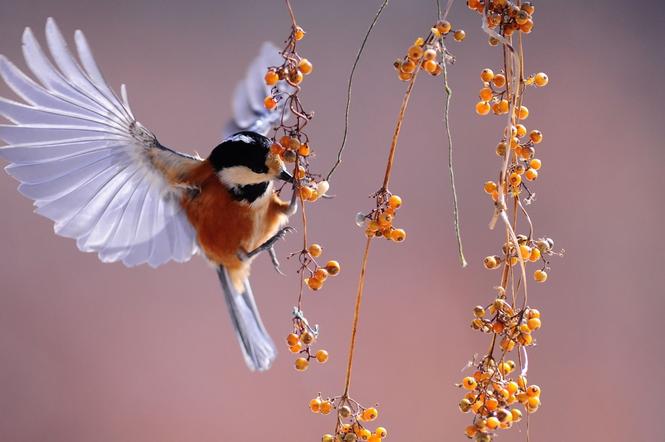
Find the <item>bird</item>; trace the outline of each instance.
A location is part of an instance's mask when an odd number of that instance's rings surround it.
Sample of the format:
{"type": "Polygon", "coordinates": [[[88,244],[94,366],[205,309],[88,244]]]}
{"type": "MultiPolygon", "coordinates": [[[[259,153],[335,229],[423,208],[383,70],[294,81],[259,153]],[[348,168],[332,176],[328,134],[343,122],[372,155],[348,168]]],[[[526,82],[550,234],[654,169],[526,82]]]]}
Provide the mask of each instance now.
{"type": "Polygon", "coordinates": [[[298,211],[295,187],[289,201],[281,200],[276,191],[276,181],[295,182],[278,155],[271,153],[271,140],[266,136],[281,114],[288,116],[288,110],[267,112],[261,103],[268,92],[262,77],[268,66],[280,64],[282,59],[275,45],[266,42],[234,92],[232,121],[227,124],[220,142],[205,159],[176,151],[161,144],[155,135],[135,118],[130,107],[126,87],[122,84],[119,97],[106,82],[83,33],[78,29],[74,35],[77,58],[69,48],[54,19],[48,18],[44,29],[52,63],[28,26],[22,37],[24,61],[36,80],[29,77],[4,56],[0,55],[0,75],[6,84],[23,102],[0,97],[0,113],[9,123],[0,125],[0,139],[6,143],[0,150],[0,157],[8,161],[5,171],[20,182],[19,192],[34,201],[36,213],[53,220],[55,234],[75,239],[79,251],[96,253],[102,262],[121,262],[130,267],[142,264],[157,267],[170,261],[185,262],[199,254],[216,270],[245,362],[251,371],[264,371],[270,367],[277,354],[273,341],[262,322],[249,281],[252,259],[264,252],[268,253],[278,272],[279,264],[274,249],[275,243],[293,229],[287,225],[289,217],[298,211]]]}

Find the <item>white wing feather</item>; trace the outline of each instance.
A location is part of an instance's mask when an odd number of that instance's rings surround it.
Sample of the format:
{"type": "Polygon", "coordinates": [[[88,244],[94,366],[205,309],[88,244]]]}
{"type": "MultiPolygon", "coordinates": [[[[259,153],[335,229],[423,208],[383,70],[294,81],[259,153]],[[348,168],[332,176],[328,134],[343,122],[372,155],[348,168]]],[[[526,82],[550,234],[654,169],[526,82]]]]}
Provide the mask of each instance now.
{"type": "MultiPolygon", "coordinates": [[[[265,98],[271,94],[272,87],[266,85],[264,79],[265,73],[269,67],[282,65],[283,61],[278,48],[270,42],[264,42],[257,57],[251,63],[244,78],[237,84],[234,94],[232,106],[233,120],[226,125],[224,132],[225,138],[237,132],[246,130],[266,135],[281,118],[284,108],[285,100],[281,100],[275,110],[271,111],[266,110],[263,103],[265,98]]],[[[275,86],[279,92],[289,92],[293,89],[284,82],[280,82],[275,86]]],[[[284,116],[286,122],[291,114],[288,108],[284,116]]]]}
{"type": "Polygon", "coordinates": [[[189,164],[198,160],[162,147],[153,136],[135,120],[129,107],[124,84],[121,91],[122,101],[118,98],[105,81],[82,32],[76,30],[75,41],[80,64],[70,51],[54,20],[49,18],[46,25],[46,35],[49,51],[55,65],[49,60],[29,28],[23,34],[23,51],[26,63],[39,83],[32,80],[4,57],[0,55],[0,73],[6,84],[26,103],[21,103],[0,97],[0,114],[12,124],[0,125],[0,138],[8,144],[0,149],[0,156],[9,161],[6,171],[20,182],[19,191],[35,201],[36,212],[54,221],[56,234],[76,239],[78,248],[86,252],[96,252],[102,261],[111,262],[120,260],[129,266],[145,263],[155,267],[172,260],[180,262],[188,260],[197,250],[195,234],[179,204],[181,190],[169,183],[161,171],[148,159],[148,150],[168,164],[189,164]]]}

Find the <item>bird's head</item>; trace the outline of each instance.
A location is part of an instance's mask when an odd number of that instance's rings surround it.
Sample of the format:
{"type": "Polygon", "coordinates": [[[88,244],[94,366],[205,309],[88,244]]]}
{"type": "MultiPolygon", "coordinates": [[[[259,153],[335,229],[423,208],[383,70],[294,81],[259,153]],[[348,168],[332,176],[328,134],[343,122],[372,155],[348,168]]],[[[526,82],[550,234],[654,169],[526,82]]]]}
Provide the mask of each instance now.
{"type": "Polygon", "coordinates": [[[221,181],[229,188],[267,183],[277,178],[288,182],[293,182],[293,177],[287,172],[284,164],[280,157],[270,152],[271,142],[269,138],[253,132],[245,131],[233,135],[214,148],[208,159],[221,181]]]}

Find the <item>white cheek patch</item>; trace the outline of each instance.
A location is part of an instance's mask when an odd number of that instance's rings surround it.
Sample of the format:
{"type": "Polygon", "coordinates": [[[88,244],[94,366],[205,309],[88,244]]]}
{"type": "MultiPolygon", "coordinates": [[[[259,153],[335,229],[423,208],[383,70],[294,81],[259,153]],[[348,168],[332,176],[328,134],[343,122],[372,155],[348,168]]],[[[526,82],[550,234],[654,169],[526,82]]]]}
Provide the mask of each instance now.
{"type": "Polygon", "coordinates": [[[266,174],[259,174],[244,166],[234,166],[222,169],[218,174],[219,179],[225,184],[230,187],[241,185],[248,185],[262,183],[270,180],[270,176],[266,174]]]}

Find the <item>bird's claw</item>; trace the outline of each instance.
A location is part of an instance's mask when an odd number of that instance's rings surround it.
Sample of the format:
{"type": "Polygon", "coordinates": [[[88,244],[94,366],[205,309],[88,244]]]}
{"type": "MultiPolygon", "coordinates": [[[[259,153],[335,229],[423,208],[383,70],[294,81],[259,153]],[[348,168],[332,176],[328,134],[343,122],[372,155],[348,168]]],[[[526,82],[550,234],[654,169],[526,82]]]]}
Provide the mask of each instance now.
{"type": "Polygon", "coordinates": [[[287,276],[281,271],[280,267],[280,264],[277,258],[276,253],[273,247],[270,247],[268,251],[275,270],[280,274],[283,276],[287,276]]]}

